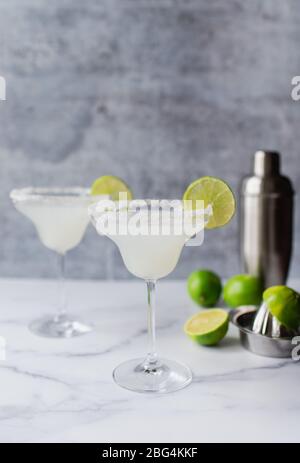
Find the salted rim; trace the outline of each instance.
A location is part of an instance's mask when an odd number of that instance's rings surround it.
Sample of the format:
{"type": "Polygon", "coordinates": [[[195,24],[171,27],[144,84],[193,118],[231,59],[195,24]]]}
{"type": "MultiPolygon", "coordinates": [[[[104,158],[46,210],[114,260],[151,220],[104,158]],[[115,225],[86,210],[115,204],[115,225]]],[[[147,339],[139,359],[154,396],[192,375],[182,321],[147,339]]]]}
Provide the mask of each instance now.
{"type": "Polygon", "coordinates": [[[37,201],[42,202],[64,202],[65,200],[75,202],[81,199],[81,200],[98,201],[101,199],[109,199],[108,195],[95,196],[91,195],[91,188],[75,187],[27,187],[25,188],[17,189],[13,189],[10,193],[10,198],[15,202],[37,201]]]}

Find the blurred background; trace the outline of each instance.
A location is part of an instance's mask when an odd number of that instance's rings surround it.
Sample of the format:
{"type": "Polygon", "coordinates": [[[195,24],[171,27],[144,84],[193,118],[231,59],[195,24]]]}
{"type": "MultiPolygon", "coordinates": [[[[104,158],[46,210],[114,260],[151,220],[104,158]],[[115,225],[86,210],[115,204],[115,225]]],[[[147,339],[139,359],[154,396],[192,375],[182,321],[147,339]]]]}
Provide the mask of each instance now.
{"type": "MultiPolygon", "coordinates": [[[[285,173],[290,176],[296,188],[300,181],[299,143],[300,105],[291,99],[291,78],[300,74],[300,11],[298,0],[263,0],[120,0],[0,0],[0,74],[7,80],[7,101],[0,103],[0,277],[52,277],[56,275],[55,256],[41,244],[31,223],[14,209],[8,197],[11,188],[27,186],[89,186],[95,178],[107,173],[120,176],[129,183],[137,197],[180,198],[187,185],[194,179],[203,175],[221,176],[237,190],[242,176],[251,170],[251,154],[258,149],[275,149],[282,152],[285,173]]],[[[184,277],[198,266],[211,268],[226,277],[239,271],[238,238],[238,218],[224,229],[207,233],[203,248],[186,248],[172,278],[184,277]]],[[[130,278],[114,245],[107,239],[97,237],[91,226],[81,245],[69,253],[67,264],[68,276],[78,278],[130,278]]],[[[292,276],[300,276],[299,219],[297,215],[296,220],[292,276]]]]}

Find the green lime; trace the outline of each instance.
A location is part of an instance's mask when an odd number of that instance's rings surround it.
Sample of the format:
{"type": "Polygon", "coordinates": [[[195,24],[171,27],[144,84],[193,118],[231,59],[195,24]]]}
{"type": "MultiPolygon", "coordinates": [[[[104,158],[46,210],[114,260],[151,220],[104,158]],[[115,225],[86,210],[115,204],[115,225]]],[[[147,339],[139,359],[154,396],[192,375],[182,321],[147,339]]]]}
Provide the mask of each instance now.
{"type": "Polygon", "coordinates": [[[118,201],[119,199],[119,193],[123,193],[127,194],[127,200],[132,200],[133,196],[131,191],[127,184],[121,179],[117,177],[111,175],[107,175],[99,178],[94,182],[91,188],[91,195],[95,196],[100,195],[109,195],[111,200],[118,201]]]}
{"type": "Polygon", "coordinates": [[[206,226],[207,229],[219,228],[227,224],[232,218],[236,209],[236,203],[234,195],[230,187],[222,179],[207,176],[196,180],[191,184],[189,186],[185,192],[183,198],[184,201],[188,200],[192,200],[192,209],[197,209],[196,201],[200,200],[204,201],[204,206],[205,208],[211,205],[214,213],[206,226]]]}
{"type": "Polygon", "coordinates": [[[218,344],[226,335],[229,327],[229,318],[228,314],[225,310],[219,309],[211,309],[199,313],[195,315],[188,320],[184,326],[184,330],[187,335],[193,340],[200,344],[200,345],[211,346],[218,344]]]}
{"type": "Polygon", "coordinates": [[[263,286],[261,279],[258,277],[250,275],[238,275],[233,277],[228,280],[224,287],[223,295],[224,300],[229,307],[235,308],[240,306],[249,305],[258,305],[262,302],[263,286]]]}
{"type": "Polygon", "coordinates": [[[199,305],[205,307],[214,307],[218,301],[220,297],[222,290],[222,284],[220,279],[218,275],[211,271],[203,269],[204,270],[197,270],[191,273],[188,278],[187,282],[187,286],[188,292],[193,301],[199,305]]]}
{"type": "Polygon", "coordinates": [[[279,322],[287,328],[295,330],[299,328],[300,324],[300,294],[292,289],[286,286],[275,286],[269,288],[264,292],[263,297],[265,303],[272,314],[279,322]]]}

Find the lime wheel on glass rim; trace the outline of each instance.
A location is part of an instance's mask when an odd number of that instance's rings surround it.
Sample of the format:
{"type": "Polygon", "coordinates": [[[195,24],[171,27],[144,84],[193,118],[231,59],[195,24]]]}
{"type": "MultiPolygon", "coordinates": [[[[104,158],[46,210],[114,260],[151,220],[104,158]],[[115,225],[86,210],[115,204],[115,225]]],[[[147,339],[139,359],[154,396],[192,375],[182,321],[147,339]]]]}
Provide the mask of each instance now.
{"type": "Polygon", "coordinates": [[[115,176],[109,175],[105,175],[95,180],[91,188],[91,195],[94,196],[108,195],[113,201],[119,201],[119,194],[127,194],[127,200],[130,201],[134,198],[131,190],[127,184],[120,178],[115,176]]]}
{"type": "Polygon", "coordinates": [[[191,201],[192,209],[196,209],[197,205],[196,201],[202,200],[204,204],[204,208],[211,206],[213,210],[213,214],[206,226],[207,229],[212,229],[222,227],[229,223],[235,213],[236,207],[236,202],[234,194],[228,184],[222,180],[214,177],[206,176],[196,180],[188,186],[183,196],[183,201],[191,201]]]}

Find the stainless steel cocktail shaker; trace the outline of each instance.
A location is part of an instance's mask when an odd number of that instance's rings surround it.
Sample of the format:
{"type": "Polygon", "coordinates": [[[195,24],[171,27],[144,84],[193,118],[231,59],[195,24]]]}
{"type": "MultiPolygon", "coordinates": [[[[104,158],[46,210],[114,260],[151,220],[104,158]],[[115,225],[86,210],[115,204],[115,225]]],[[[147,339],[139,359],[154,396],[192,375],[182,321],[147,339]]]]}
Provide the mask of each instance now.
{"type": "Polygon", "coordinates": [[[285,284],[287,279],[291,259],[293,231],[293,198],[294,194],[291,182],[288,178],[281,175],[280,170],[280,156],[278,152],[262,151],[257,151],[254,157],[254,175],[245,178],[242,183],[241,192],[241,251],[243,267],[245,272],[262,277],[265,287],[276,285],[285,284]]]}

